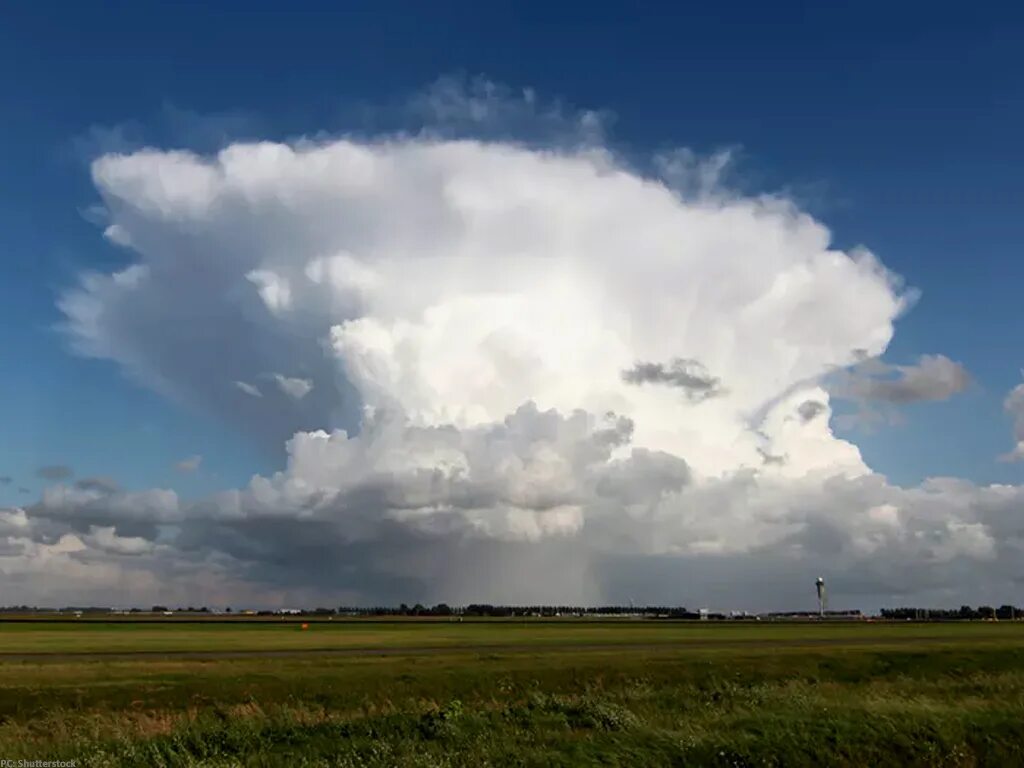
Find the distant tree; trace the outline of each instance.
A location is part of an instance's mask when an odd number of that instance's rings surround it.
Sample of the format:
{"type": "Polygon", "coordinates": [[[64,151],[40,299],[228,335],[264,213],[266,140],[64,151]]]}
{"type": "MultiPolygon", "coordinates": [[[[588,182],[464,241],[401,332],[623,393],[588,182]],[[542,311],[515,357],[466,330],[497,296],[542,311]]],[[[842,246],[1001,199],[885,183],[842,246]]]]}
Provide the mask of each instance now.
{"type": "Polygon", "coordinates": [[[165,612],[168,610],[166,606],[158,605],[154,605],[151,609],[152,612],[157,613],[165,612]]]}

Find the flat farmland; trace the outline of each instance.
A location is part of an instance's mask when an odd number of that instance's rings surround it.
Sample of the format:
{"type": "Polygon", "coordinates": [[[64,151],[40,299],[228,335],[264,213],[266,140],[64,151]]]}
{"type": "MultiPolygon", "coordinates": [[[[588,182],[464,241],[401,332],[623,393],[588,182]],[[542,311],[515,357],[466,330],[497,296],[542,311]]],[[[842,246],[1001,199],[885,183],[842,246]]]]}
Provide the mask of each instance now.
{"type": "Polygon", "coordinates": [[[79,765],[280,765],[368,766],[501,765],[852,765],[1024,765],[1024,623],[744,623],[562,620],[424,621],[312,620],[305,631],[298,620],[186,622],[170,618],[143,622],[79,620],[0,622],[0,758],[75,759],[79,765]]]}
{"type": "Polygon", "coordinates": [[[762,645],[769,647],[858,646],[884,646],[1024,643],[1024,623],[994,622],[961,623],[775,622],[689,622],[609,620],[485,620],[458,622],[431,620],[368,621],[364,620],[317,621],[285,620],[194,620],[100,621],[67,619],[51,621],[13,621],[0,624],[0,660],[5,656],[59,655],[206,654],[427,652],[497,648],[508,651],[550,648],[628,647],[729,648],[762,645]]]}

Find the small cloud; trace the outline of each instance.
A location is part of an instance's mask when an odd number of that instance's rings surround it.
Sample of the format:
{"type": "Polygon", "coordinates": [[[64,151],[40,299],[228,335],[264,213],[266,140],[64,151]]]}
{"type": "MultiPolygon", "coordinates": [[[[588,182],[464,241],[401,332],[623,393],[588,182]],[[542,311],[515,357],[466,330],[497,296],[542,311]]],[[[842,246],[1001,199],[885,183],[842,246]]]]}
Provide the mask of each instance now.
{"type": "Polygon", "coordinates": [[[291,306],[292,300],[291,288],[288,280],[269,270],[254,270],[247,273],[246,278],[257,287],[257,291],[267,308],[274,314],[288,310],[291,306]]]}
{"type": "Polygon", "coordinates": [[[711,375],[698,360],[676,358],[668,365],[650,362],[638,362],[630,369],[622,372],[623,381],[632,384],[661,384],[682,390],[686,397],[693,401],[700,401],[723,394],[725,390],[721,387],[720,379],[711,375]]]}
{"type": "Polygon", "coordinates": [[[827,406],[822,402],[815,400],[807,400],[800,404],[797,409],[798,414],[804,423],[808,423],[819,415],[827,410],[827,406]]]}
{"type": "Polygon", "coordinates": [[[280,374],[274,374],[274,378],[282,392],[293,399],[298,400],[306,396],[313,388],[312,380],[286,377],[280,374]]]}
{"type": "Polygon", "coordinates": [[[0,476],[0,485],[9,485],[13,482],[13,478],[10,476],[0,476]]]}
{"type": "Polygon", "coordinates": [[[106,494],[110,494],[119,490],[119,486],[117,482],[111,478],[107,477],[89,477],[80,479],[75,483],[75,487],[81,490],[90,491],[94,491],[106,494]]]}
{"type": "Polygon", "coordinates": [[[175,464],[175,468],[180,472],[188,473],[197,471],[200,466],[203,458],[199,455],[194,455],[180,461],[175,464]]]}
{"type": "Polygon", "coordinates": [[[239,390],[250,396],[260,398],[262,397],[262,392],[255,386],[243,381],[235,381],[234,384],[239,390]]]}
{"type": "Polygon", "coordinates": [[[31,492],[29,488],[22,486],[18,488],[19,493],[24,494],[28,494],[31,492]]]}
{"type": "Polygon", "coordinates": [[[59,481],[71,478],[74,474],[73,470],[69,467],[65,465],[48,465],[37,468],[36,475],[40,478],[50,481],[59,481]]]}
{"type": "Polygon", "coordinates": [[[130,247],[132,243],[129,232],[122,226],[118,224],[112,224],[105,228],[104,233],[104,237],[115,244],[124,247],[130,247]]]}

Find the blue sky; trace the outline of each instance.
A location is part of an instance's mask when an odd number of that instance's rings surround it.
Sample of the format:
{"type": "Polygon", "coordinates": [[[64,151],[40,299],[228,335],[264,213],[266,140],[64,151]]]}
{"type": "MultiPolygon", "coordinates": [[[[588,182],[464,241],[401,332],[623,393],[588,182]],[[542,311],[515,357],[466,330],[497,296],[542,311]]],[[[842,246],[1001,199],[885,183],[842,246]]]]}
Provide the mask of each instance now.
{"type": "Polygon", "coordinates": [[[991,6],[783,4],[634,7],[625,4],[379,3],[338,10],[333,3],[300,3],[293,11],[265,2],[194,4],[140,2],[106,7],[68,3],[21,4],[4,8],[0,25],[0,233],[0,474],[16,478],[0,491],[0,503],[24,503],[43,487],[35,472],[42,465],[67,464],[80,476],[110,475],[129,488],[172,487],[189,497],[245,482],[252,473],[276,470],[281,456],[265,454],[209,414],[167,401],[128,379],[113,363],[75,357],[55,329],[55,296],[85,270],[109,271],[126,263],[125,254],[104,241],[85,211],[99,200],[88,176],[88,159],[117,139],[211,150],[226,138],[273,138],[374,127],[375,121],[443,74],[477,76],[613,114],[612,140],[639,153],[685,144],[701,151],[741,147],[736,183],[751,189],[786,189],[832,229],[841,248],[864,243],[923,296],[900,323],[885,359],[908,364],[921,353],[940,353],[964,364],[977,381],[972,390],[944,402],[916,404],[900,410],[904,423],[854,431],[869,465],[898,482],[912,483],[930,475],[958,475],[980,482],[1021,482],[1022,466],[995,461],[1012,444],[1002,399],[1020,380],[1024,221],[1020,170],[1024,165],[1024,61],[1021,13],[991,6]],[[205,457],[199,473],[183,475],[172,466],[193,453],[205,457]]]}

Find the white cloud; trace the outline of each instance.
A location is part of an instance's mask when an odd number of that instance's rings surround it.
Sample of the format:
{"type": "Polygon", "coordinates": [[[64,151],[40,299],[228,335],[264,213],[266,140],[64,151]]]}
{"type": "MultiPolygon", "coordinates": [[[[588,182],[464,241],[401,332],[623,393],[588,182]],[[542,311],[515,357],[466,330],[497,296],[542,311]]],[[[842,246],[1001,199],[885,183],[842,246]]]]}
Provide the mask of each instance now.
{"type": "Polygon", "coordinates": [[[131,244],[130,239],[125,231],[119,225],[111,225],[104,230],[104,236],[109,240],[117,245],[125,247],[130,247],[131,244]]]}
{"type": "Polygon", "coordinates": [[[267,270],[253,270],[246,275],[247,279],[257,287],[260,296],[269,311],[275,314],[286,311],[291,307],[291,291],[288,281],[271,271],[267,270]]]}
{"type": "Polygon", "coordinates": [[[139,555],[151,551],[153,544],[142,537],[127,537],[117,535],[115,527],[111,526],[104,527],[92,526],[88,540],[95,548],[105,552],[120,555],[139,555]]]}
{"type": "Polygon", "coordinates": [[[644,445],[687,453],[711,473],[758,461],[760,442],[745,419],[779,391],[853,361],[855,349],[881,353],[892,334],[892,322],[904,306],[896,281],[869,253],[830,250],[827,229],[781,199],[739,197],[687,203],[668,187],[619,167],[607,152],[592,148],[544,153],[505,143],[398,139],[364,142],[343,139],[324,144],[233,144],[213,158],[150,151],[100,158],[93,174],[115,221],[135,239],[140,273],[132,282],[93,275],[61,300],[78,349],[120,361],[132,375],[181,400],[199,402],[279,447],[295,431],[326,427],[357,430],[361,404],[397,404],[422,423],[498,420],[527,400],[558,409],[618,410],[634,417],[644,445]],[[731,395],[696,407],[669,391],[627,385],[620,373],[641,361],[668,363],[676,358],[695,361],[719,379],[731,395]],[[295,397],[304,392],[302,410],[277,409],[256,421],[242,402],[227,401],[214,379],[249,382],[268,369],[307,371],[301,380],[278,374],[277,383],[295,397]]]}
{"type": "MultiPolygon", "coordinates": [[[[131,566],[162,574],[199,560],[233,589],[371,599],[599,600],[642,594],[671,603],[709,598],[781,606],[806,573],[827,572],[835,595],[953,594],[980,581],[1006,586],[1023,540],[1012,513],[1021,490],[941,480],[910,489],[893,486],[866,466],[856,446],[832,434],[829,383],[836,371],[860,363],[846,378],[846,397],[893,402],[944,399],[967,385],[962,367],[938,355],[909,366],[862,365],[886,351],[896,319],[915,297],[869,251],[836,249],[825,226],[782,197],[731,194],[720,186],[729,155],[703,160],[683,151],[661,157],[661,180],[629,168],[598,143],[599,130],[582,140],[545,146],[422,135],[229,145],[213,156],[151,150],[100,157],[92,174],[119,237],[139,263],[111,276],[87,275],[59,301],[76,350],[116,361],[134,378],[173,398],[208,410],[269,446],[287,445],[285,470],[188,505],[166,490],[133,495],[57,487],[26,511],[38,542],[71,530],[89,550],[137,549],[131,566]],[[252,416],[252,404],[223,383],[256,398],[265,371],[297,405],[252,416]]],[[[482,86],[466,94],[439,86],[420,107],[453,123],[502,125],[535,108],[533,94],[516,101],[482,86]]],[[[558,105],[543,114],[547,123],[587,124],[558,105]]]]}
{"type": "Polygon", "coordinates": [[[299,400],[305,397],[313,388],[313,382],[307,379],[287,377],[280,374],[274,374],[274,378],[278,385],[281,391],[293,399],[299,400]]]}

